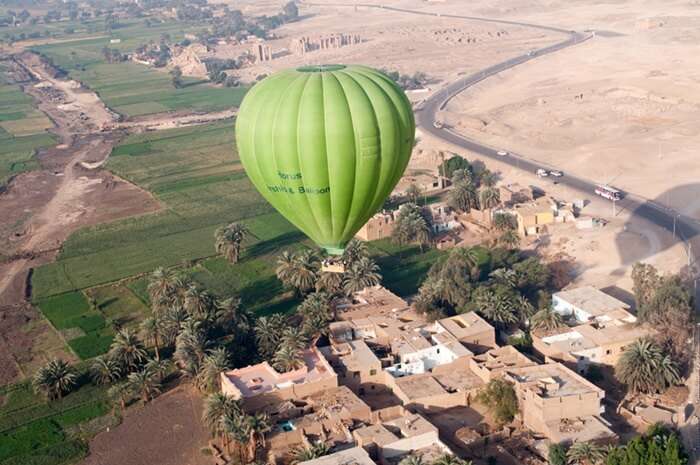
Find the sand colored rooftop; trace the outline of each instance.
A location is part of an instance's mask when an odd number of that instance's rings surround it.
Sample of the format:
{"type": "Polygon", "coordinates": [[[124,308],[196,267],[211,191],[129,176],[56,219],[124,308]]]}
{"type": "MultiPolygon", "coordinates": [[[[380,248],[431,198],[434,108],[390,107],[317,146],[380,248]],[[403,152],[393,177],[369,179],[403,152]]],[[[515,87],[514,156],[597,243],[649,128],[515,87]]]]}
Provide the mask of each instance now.
{"type": "Polygon", "coordinates": [[[409,309],[408,303],[384,287],[377,285],[378,286],[368,287],[354,294],[351,302],[342,302],[337,306],[340,318],[345,320],[361,318],[371,316],[385,316],[409,309]]]}
{"type": "Polygon", "coordinates": [[[525,389],[535,392],[537,396],[544,398],[551,398],[573,396],[594,392],[599,394],[602,398],[604,391],[570,370],[559,363],[548,363],[541,365],[536,365],[511,369],[506,371],[508,377],[525,389]]]}
{"type": "Polygon", "coordinates": [[[285,373],[280,373],[266,362],[222,373],[222,388],[223,392],[236,398],[247,398],[300,384],[310,383],[327,379],[335,378],[336,374],[321,353],[315,347],[304,351],[303,357],[305,364],[302,368],[285,373]]]}
{"type": "Polygon", "coordinates": [[[343,450],[312,460],[301,462],[297,465],[376,465],[365,450],[361,447],[355,447],[343,450]]]}
{"type": "Polygon", "coordinates": [[[493,329],[493,327],[484,319],[475,312],[470,312],[462,314],[456,315],[448,318],[440,319],[437,323],[459,339],[467,339],[471,337],[493,329]]]}
{"type": "Polygon", "coordinates": [[[602,315],[621,309],[627,310],[631,307],[625,303],[591,286],[585,286],[565,291],[561,291],[554,294],[553,297],[565,302],[572,306],[582,310],[592,316],[596,317],[602,315]]]}

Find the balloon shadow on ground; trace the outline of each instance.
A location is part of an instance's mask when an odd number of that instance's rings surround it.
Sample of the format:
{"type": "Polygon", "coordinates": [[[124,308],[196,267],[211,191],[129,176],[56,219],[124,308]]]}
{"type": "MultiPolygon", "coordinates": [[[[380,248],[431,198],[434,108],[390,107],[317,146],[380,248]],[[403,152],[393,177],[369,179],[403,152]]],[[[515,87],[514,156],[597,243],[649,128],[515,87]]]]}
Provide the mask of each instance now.
{"type": "MultiPolygon", "coordinates": [[[[695,183],[677,186],[664,192],[651,201],[654,205],[647,202],[638,206],[632,210],[630,218],[625,224],[624,230],[617,235],[615,239],[617,248],[622,260],[622,265],[629,265],[646,259],[664,251],[674,246],[680,241],[692,244],[691,248],[700,252],[700,241],[697,241],[700,230],[700,224],[695,222],[700,212],[700,184],[695,183]],[[679,211],[690,213],[678,217],[679,211]],[[676,212],[669,211],[667,206],[674,208],[676,212]],[[675,238],[674,235],[674,221],[675,223],[675,238]]],[[[625,200],[618,202],[620,207],[625,207],[625,200]]]]}

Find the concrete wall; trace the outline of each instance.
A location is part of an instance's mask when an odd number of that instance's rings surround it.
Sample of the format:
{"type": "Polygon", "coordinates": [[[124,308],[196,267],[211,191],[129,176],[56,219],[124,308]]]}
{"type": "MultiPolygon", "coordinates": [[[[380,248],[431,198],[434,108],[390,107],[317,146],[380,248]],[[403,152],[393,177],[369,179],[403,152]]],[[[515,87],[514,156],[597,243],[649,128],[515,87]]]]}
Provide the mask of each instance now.
{"type": "Polygon", "coordinates": [[[296,399],[308,396],[334,388],[338,386],[338,382],[337,375],[332,375],[334,376],[310,382],[290,386],[278,390],[243,399],[243,405],[245,410],[252,411],[259,409],[264,406],[286,400],[296,399]]]}
{"type": "Polygon", "coordinates": [[[430,431],[419,435],[400,439],[400,440],[382,447],[379,455],[381,462],[386,463],[386,460],[390,458],[407,454],[414,450],[416,450],[427,447],[439,442],[438,431],[430,431]]]}

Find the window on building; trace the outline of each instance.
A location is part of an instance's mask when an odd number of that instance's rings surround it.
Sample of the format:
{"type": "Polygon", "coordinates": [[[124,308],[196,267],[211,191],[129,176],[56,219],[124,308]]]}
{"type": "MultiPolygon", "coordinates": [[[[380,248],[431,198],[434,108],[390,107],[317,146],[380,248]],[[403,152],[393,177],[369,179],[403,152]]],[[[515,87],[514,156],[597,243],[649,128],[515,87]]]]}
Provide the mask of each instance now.
{"type": "Polygon", "coordinates": [[[606,351],[606,355],[611,355],[611,350],[609,349],[607,350],[606,351]]]}
{"type": "Polygon", "coordinates": [[[369,373],[371,375],[369,376],[373,376],[376,375],[377,371],[376,369],[371,369],[369,373]]]}
{"type": "Polygon", "coordinates": [[[353,376],[354,378],[358,378],[360,374],[359,372],[353,372],[353,376]]]}

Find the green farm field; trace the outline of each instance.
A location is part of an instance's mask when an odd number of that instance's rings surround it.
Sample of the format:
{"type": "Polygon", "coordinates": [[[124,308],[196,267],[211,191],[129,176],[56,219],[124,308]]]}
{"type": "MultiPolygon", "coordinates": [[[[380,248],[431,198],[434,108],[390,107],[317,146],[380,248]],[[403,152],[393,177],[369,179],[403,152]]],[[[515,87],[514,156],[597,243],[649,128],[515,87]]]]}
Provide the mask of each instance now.
{"type": "Polygon", "coordinates": [[[0,61],[0,187],[12,176],[36,168],[38,164],[34,157],[36,150],[56,144],[53,136],[45,130],[52,127],[51,121],[42,113],[33,106],[32,98],[22,92],[19,85],[10,82],[7,72],[7,65],[0,61]]]}
{"type": "Polygon", "coordinates": [[[172,86],[170,77],[166,70],[157,70],[144,65],[131,62],[108,64],[102,56],[102,48],[107,47],[119,50],[124,53],[133,51],[139,46],[152,40],[157,42],[161,36],[166,34],[174,41],[181,40],[186,32],[198,31],[197,27],[185,22],[168,23],[147,27],[141,22],[133,22],[113,31],[109,36],[62,43],[34,46],[33,50],[51,59],[53,63],[69,73],[70,77],[80,81],[98,93],[107,106],[126,116],[136,116],[185,109],[189,111],[219,111],[238,106],[246,90],[245,88],[224,88],[211,85],[205,81],[185,79],[183,88],[176,89],[172,86]],[[111,44],[110,40],[120,40],[111,44]]]}

